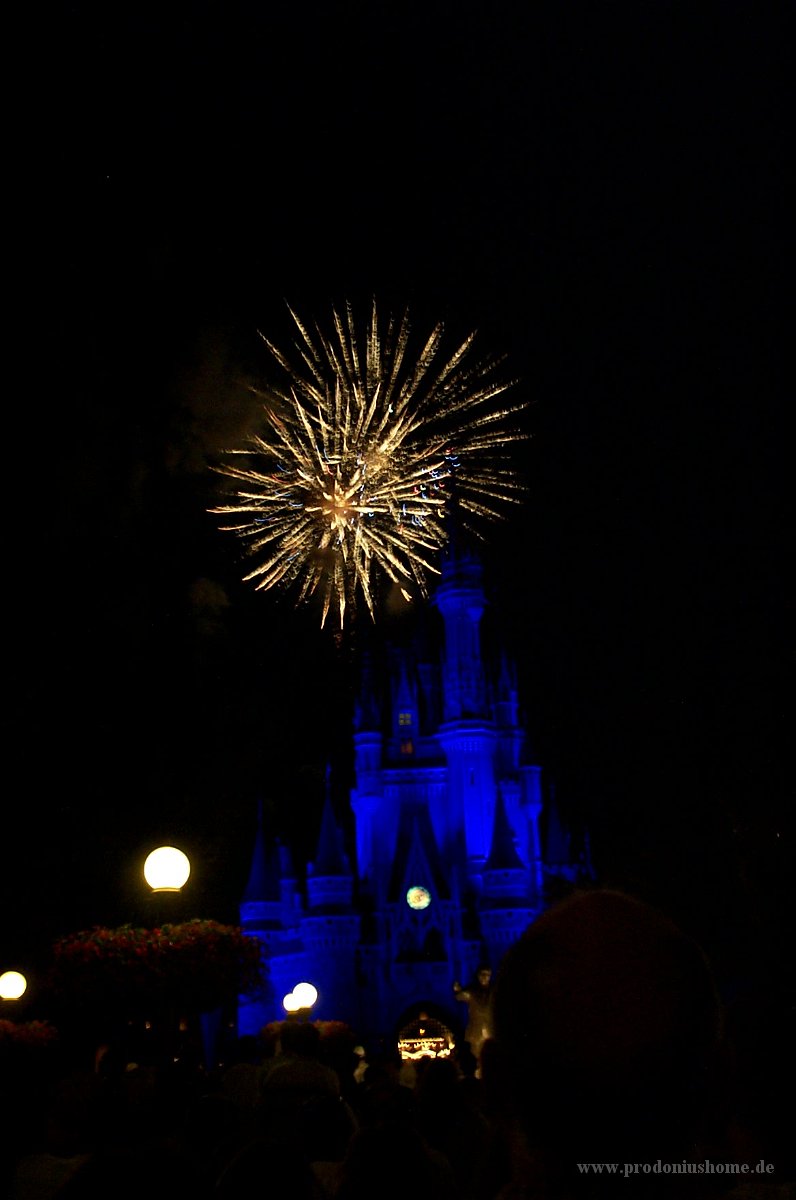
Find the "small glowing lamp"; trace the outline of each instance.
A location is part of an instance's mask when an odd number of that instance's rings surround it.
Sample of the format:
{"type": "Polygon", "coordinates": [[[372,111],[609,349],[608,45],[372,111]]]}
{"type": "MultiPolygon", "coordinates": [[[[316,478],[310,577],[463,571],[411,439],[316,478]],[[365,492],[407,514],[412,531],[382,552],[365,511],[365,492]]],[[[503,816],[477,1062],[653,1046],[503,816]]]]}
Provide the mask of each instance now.
{"type": "Polygon", "coordinates": [[[0,975],[0,999],[7,1000],[19,999],[24,993],[27,987],[27,981],[24,975],[14,970],[9,970],[0,975]]]}
{"type": "Polygon", "coordinates": [[[431,896],[429,892],[425,887],[418,885],[414,885],[407,890],[406,897],[406,901],[410,908],[417,911],[422,911],[430,905],[431,901],[431,896]]]}
{"type": "Polygon", "coordinates": [[[300,1006],[299,1002],[294,993],[289,993],[283,997],[283,1006],[286,1012],[290,1013],[299,1011],[300,1006]]]}
{"type": "Polygon", "coordinates": [[[180,850],[171,846],[163,846],[149,853],[144,865],[144,876],[153,892],[179,892],[186,882],[190,874],[190,863],[188,857],[180,850]]]}
{"type": "Polygon", "coordinates": [[[301,982],[294,987],[293,995],[298,1002],[298,1008],[311,1008],[316,1002],[318,998],[318,991],[311,983],[305,982],[301,982]]]}

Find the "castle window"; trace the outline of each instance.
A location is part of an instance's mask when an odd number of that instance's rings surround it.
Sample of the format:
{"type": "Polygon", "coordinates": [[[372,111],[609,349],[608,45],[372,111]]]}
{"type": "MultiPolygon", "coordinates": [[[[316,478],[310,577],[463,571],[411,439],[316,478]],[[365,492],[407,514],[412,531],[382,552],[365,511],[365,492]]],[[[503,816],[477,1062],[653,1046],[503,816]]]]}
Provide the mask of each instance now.
{"type": "Polygon", "coordinates": [[[413,724],[412,712],[402,711],[398,715],[398,720],[399,726],[405,727],[413,724]]]}
{"type": "Polygon", "coordinates": [[[422,952],[422,956],[424,960],[437,962],[446,960],[447,956],[441,932],[436,928],[432,928],[428,932],[424,941],[422,952]]]}

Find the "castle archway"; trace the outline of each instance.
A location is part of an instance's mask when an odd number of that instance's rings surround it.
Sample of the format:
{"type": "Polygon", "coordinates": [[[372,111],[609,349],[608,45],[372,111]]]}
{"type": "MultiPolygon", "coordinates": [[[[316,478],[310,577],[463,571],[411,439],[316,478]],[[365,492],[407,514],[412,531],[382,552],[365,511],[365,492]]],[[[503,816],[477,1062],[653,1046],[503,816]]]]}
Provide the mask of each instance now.
{"type": "Polygon", "coordinates": [[[421,1002],[413,1005],[403,1013],[396,1024],[395,1033],[396,1042],[403,1061],[415,1061],[422,1058],[449,1057],[455,1048],[458,1036],[454,1031],[456,1026],[450,1014],[440,1006],[432,1003],[426,1004],[421,1002]]]}

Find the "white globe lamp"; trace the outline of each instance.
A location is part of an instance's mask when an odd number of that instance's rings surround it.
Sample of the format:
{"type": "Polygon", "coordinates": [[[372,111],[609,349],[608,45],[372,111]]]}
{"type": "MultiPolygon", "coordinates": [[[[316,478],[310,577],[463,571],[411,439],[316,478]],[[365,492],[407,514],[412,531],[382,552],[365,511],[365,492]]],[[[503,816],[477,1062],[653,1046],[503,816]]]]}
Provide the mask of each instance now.
{"type": "Polygon", "coordinates": [[[18,999],[23,995],[27,988],[27,980],[23,974],[14,970],[8,970],[0,975],[0,999],[5,1000],[14,1000],[18,999]]]}
{"type": "Polygon", "coordinates": [[[180,892],[190,876],[190,861],[184,852],[173,846],[162,846],[149,853],[144,865],[144,877],[153,892],[180,892]]]}
{"type": "Polygon", "coordinates": [[[300,982],[294,988],[293,995],[298,1003],[299,1009],[311,1009],[318,999],[318,993],[316,988],[311,983],[305,982],[300,982]]]}

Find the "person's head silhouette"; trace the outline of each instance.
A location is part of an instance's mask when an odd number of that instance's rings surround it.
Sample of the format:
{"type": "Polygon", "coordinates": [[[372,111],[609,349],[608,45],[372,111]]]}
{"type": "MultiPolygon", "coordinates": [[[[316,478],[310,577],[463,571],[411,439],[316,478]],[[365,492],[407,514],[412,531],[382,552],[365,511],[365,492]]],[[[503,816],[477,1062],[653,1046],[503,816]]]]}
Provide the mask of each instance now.
{"type": "Polygon", "coordinates": [[[564,1168],[580,1161],[634,1160],[687,1154],[698,1135],[720,1036],[720,1006],[709,964],[698,945],[657,910],[620,892],[595,890],[578,894],[556,905],[539,917],[503,958],[493,989],[493,1040],[484,1048],[484,1078],[504,1094],[528,1145],[564,1168]]]}

